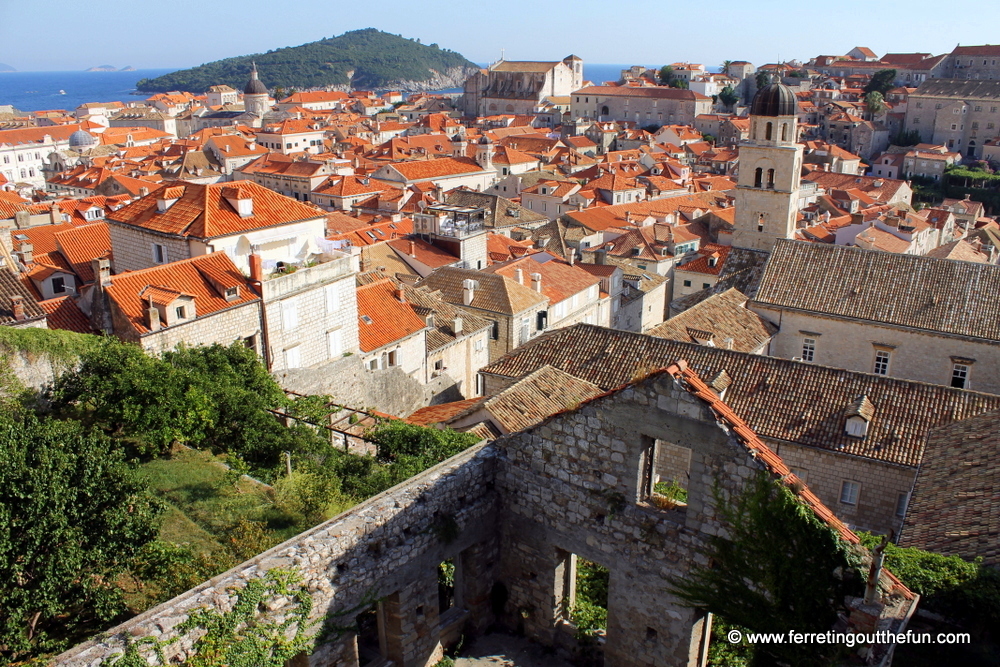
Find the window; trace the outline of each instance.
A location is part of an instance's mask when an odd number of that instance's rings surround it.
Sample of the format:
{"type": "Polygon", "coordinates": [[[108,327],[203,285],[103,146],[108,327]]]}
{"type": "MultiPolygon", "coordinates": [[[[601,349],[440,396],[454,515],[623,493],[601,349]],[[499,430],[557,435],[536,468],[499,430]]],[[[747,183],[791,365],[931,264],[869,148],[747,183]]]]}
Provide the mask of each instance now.
{"type": "Polygon", "coordinates": [[[175,308],[176,319],[186,319],[186,309],[183,305],[175,308]]]}
{"type": "Polygon", "coordinates": [[[331,314],[335,312],[340,308],[339,285],[333,284],[335,285],[328,285],[325,289],[325,291],[327,314],[331,314]]]}
{"type": "Polygon", "coordinates": [[[812,338],[804,338],[803,341],[801,359],[807,362],[813,362],[815,359],[816,339],[812,338]]]}
{"type": "Polygon", "coordinates": [[[898,494],[895,512],[896,516],[901,518],[905,516],[906,511],[908,504],[909,496],[909,492],[906,492],[898,494]]]}
{"type": "Polygon", "coordinates": [[[842,484],[840,496],[840,502],[844,504],[853,505],[857,505],[860,489],[860,484],[856,482],[844,480],[842,484]]]}
{"type": "Polygon", "coordinates": [[[799,478],[802,482],[807,483],[808,471],[807,469],[794,467],[790,467],[790,471],[799,478]]]}
{"type": "Polygon", "coordinates": [[[225,289],[224,294],[224,298],[228,301],[233,301],[239,297],[239,286],[233,286],[225,289]]]}
{"type": "Polygon", "coordinates": [[[755,171],[754,186],[756,188],[762,188],[763,173],[763,169],[758,167],[755,171]]]}
{"type": "Polygon", "coordinates": [[[51,279],[51,284],[53,293],[59,294],[66,291],[65,284],[65,279],[61,277],[55,277],[51,279]]]}
{"type": "Polygon", "coordinates": [[[394,350],[388,352],[386,356],[386,366],[391,367],[399,365],[399,350],[394,350]]]}
{"type": "Polygon", "coordinates": [[[767,174],[767,189],[774,189],[775,185],[774,178],[775,174],[775,170],[773,169],[768,169],[767,174]]]}
{"type": "Polygon", "coordinates": [[[890,352],[883,350],[876,350],[873,373],[884,376],[888,375],[890,356],[890,352]]]}
{"type": "Polygon", "coordinates": [[[474,345],[474,349],[477,351],[481,351],[484,349],[485,345],[485,341],[483,339],[479,339],[475,341],[474,345]]]}
{"type": "Polygon", "coordinates": [[[367,365],[368,370],[378,370],[379,360],[376,356],[375,358],[368,360],[367,365]]]}
{"type": "Polygon", "coordinates": [[[969,364],[955,363],[953,367],[951,382],[951,386],[957,388],[968,388],[968,379],[970,368],[969,364]]]}
{"type": "Polygon", "coordinates": [[[297,307],[297,302],[294,300],[287,300],[282,302],[281,309],[283,331],[292,331],[298,326],[297,307]]]}
{"type": "Polygon", "coordinates": [[[710,283],[703,283],[702,287],[703,289],[707,289],[711,286],[710,283]]]}
{"type": "Polygon", "coordinates": [[[164,245],[154,243],[152,247],[153,251],[153,257],[154,263],[158,264],[162,264],[167,263],[167,254],[166,249],[164,245]]]}
{"type": "Polygon", "coordinates": [[[691,287],[691,280],[684,280],[683,282],[683,286],[686,287],[691,287]]]}

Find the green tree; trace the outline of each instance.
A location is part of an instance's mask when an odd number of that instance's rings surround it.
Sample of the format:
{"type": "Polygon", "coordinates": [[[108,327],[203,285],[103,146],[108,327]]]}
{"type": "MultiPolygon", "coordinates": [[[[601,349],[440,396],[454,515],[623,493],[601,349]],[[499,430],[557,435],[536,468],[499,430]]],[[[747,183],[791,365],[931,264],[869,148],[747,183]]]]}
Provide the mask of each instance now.
{"type": "Polygon", "coordinates": [[[884,69],[876,72],[865,86],[864,93],[879,92],[884,96],[887,92],[893,88],[897,72],[895,69],[884,69]]]}
{"type": "Polygon", "coordinates": [[[867,92],[864,99],[865,100],[866,110],[873,116],[883,112],[888,108],[888,107],[881,92],[875,91],[867,92]]]}
{"type": "Polygon", "coordinates": [[[772,76],[768,71],[760,70],[756,72],[755,78],[756,86],[758,90],[767,86],[772,82],[772,76]]]}
{"type": "Polygon", "coordinates": [[[659,80],[661,85],[669,86],[674,80],[676,76],[672,67],[668,65],[662,66],[659,71],[659,80]]]}
{"type": "Polygon", "coordinates": [[[907,146],[912,146],[920,143],[921,139],[920,132],[917,130],[904,131],[902,130],[891,138],[891,144],[904,147],[907,146]]]}
{"type": "Polygon", "coordinates": [[[156,537],[159,506],[148,496],[146,482],[124,461],[121,452],[106,437],[86,431],[80,424],[26,415],[0,415],[0,662],[21,660],[36,654],[60,650],[103,626],[125,610],[122,595],[116,584],[140,549],[156,537]]]}
{"type": "Polygon", "coordinates": [[[733,61],[727,59],[723,61],[721,68],[721,73],[728,76],[730,73],[731,66],[733,61]]]}
{"type": "MultiPolygon", "coordinates": [[[[846,594],[860,592],[860,578],[855,571],[860,561],[858,553],[783,485],[761,472],[748,482],[742,493],[727,501],[718,488],[714,493],[719,515],[728,529],[728,537],[711,537],[703,554],[712,566],[696,566],[685,578],[672,580],[672,592],[686,604],[719,615],[727,622],[746,628],[752,632],[786,632],[790,627],[809,632],[828,631],[834,624],[846,594]]],[[[753,664],[760,665],[778,662],[800,666],[828,664],[830,655],[815,645],[803,646],[761,644],[756,647],[753,664]]]]}
{"type": "Polygon", "coordinates": [[[731,86],[726,86],[719,94],[719,99],[727,109],[732,109],[735,104],[739,101],[739,96],[731,86]]]}

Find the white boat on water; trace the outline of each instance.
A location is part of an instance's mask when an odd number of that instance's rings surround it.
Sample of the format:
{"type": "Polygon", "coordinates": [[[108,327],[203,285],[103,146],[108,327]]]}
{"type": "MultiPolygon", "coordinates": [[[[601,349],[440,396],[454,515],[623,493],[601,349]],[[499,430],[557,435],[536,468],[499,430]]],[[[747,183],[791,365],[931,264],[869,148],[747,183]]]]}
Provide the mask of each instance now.
{"type": "Polygon", "coordinates": [[[64,95],[67,93],[65,91],[60,89],[57,94],[64,95]]]}

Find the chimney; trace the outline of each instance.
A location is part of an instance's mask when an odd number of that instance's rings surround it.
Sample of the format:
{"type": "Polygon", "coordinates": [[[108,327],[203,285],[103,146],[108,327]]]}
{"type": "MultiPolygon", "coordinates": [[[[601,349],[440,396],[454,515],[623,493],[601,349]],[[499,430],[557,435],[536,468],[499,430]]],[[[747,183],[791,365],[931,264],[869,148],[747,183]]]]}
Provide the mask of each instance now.
{"type": "Polygon", "coordinates": [[[111,273],[110,260],[105,257],[100,258],[95,258],[91,260],[91,265],[94,276],[95,285],[103,288],[111,285],[111,273]]]}
{"type": "Polygon", "coordinates": [[[18,252],[22,263],[26,266],[32,263],[33,259],[33,244],[25,242],[20,245],[18,252]]]}
{"type": "Polygon", "coordinates": [[[964,201],[969,201],[971,198],[971,194],[965,194],[964,197],[964,201]]]}
{"type": "Polygon", "coordinates": [[[14,295],[10,297],[12,310],[14,319],[18,321],[22,321],[26,319],[24,304],[24,297],[20,295],[14,295]]]}
{"type": "Polygon", "coordinates": [[[595,256],[595,263],[599,265],[605,265],[607,260],[607,250],[603,248],[596,251],[595,256]]]}
{"type": "Polygon", "coordinates": [[[149,188],[144,186],[139,188],[139,195],[140,197],[144,197],[148,195],[149,193],[149,188]]]}
{"type": "Polygon", "coordinates": [[[409,255],[414,258],[416,257],[415,250],[416,250],[415,241],[411,239],[409,242],[409,255]]]}
{"type": "Polygon", "coordinates": [[[466,306],[470,306],[474,298],[475,285],[475,281],[469,279],[463,280],[463,304],[466,306]]]}
{"type": "Polygon", "coordinates": [[[457,337],[463,334],[463,319],[460,317],[455,317],[452,323],[452,328],[455,336],[457,337]]]}
{"type": "Polygon", "coordinates": [[[158,309],[154,306],[150,297],[148,308],[145,311],[145,323],[148,329],[152,332],[159,331],[161,327],[160,315],[158,309]]]}
{"type": "Polygon", "coordinates": [[[397,300],[401,303],[406,303],[406,301],[403,289],[401,287],[397,287],[394,291],[394,295],[397,300]]]}
{"type": "Polygon", "coordinates": [[[263,277],[262,260],[261,256],[255,253],[249,254],[249,263],[250,277],[253,282],[259,283],[263,282],[263,277]]]}
{"type": "Polygon", "coordinates": [[[568,262],[571,267],[575,264],[576,252],[576,248],[570,247],[567,252],[568,256],[568,262]]]}
{"type": "Polygon", "coordinates": [[[532,284],[532,288],[537,292],[542,293],[542,277],[540,273],[532,273],[531,276],[532,284]]]}
{"type": "Polygon", "coordinates": [[[435,327],[435,315],[432,311],[425,316],[425,325],[432,328],[435,327]]]}
{"type": "Polygon", "coordinates": [[[24,229],[30,227],[30,212],[26,210],[16,211],[14,218],[16,229],[24,229]]]}
{"type": "Polygon", "coordinates": [[[523,272],[521,268],[515,268],[514,273],[514,277],[517,282],[522,285],[524,284],[523,279],[523,272]]]}
{"type": "Polygon", "coordinates": [[[62,222],[62,218],[61,211],[57,205],[53,204],[49,212],[51,224],[59,224],[62,222]]]}

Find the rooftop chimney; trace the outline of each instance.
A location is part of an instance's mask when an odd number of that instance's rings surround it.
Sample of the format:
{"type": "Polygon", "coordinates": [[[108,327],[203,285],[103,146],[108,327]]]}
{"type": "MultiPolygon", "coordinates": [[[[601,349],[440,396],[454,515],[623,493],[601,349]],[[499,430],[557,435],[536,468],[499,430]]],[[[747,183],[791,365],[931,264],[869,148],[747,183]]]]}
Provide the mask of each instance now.
{"type": "Polygon", "coordinates": [[[61,211],[57,205],[53,204],[49,211],[51,224],[59,224],[62,222],[62,218],[61,211]]]}
{"type": "Polygon", "coordinates": [[[533,289],[537,292],[542,293],[542,275],[539,273],[532,273],[531,275],[532,285],[533,289]]]}
{"type": "Polygon", "coordinates": [[[416,250],[415,241],[411,239],[409,242],[409,255],[414,258],[416,257],[415,250],[416,250]]]}
{"type": "Polygon", "coordinates": [[[567,252],[568,256],[568,262],[571,267],[575,264],[576,252],[576,248],[570,247],[567,252]]]}
{"type": "Polygon", "coordinates": [[[463,280],[463,305],[470,306],[474,298],[475,285],[476,285],[475,281],[470,279],[463,280]]]}
{"type": "Polygon", "coordinates": [[[607,250],[603,248],[596,251],[595,256],[595,263],[599,265],[605,265],[607,260],[607,250]]]}
{"type": "Polygon", "coordinates": [[[452,327],[454,334],[457,338],[459,336],[463,333],[463,319],[460,317],[455,317],[452,323],[452,327]]]}
{"type": "Polygon", "coordinates": [[[95,284],[101,287],[108,287],[111,283],[111,271],[110,260],[106,257],[91,259],[91,265],[94,276],[95,284]]]}
{"type": "Polygon", "coordinates": [[[262,260],[261,256],[255,253],[251,253],[248,258],[249,262],[250,277],[253,282],[260,283],[263,281],[263,273],[262,260]]]}
{"type": "Polygon", "coordinates": [[[150,297],[147,308],[145,310],[145,323],[148,329],[152,332],[159,331],[161,327],[160,315],[158,309],[153,305],[152,298],[150,297]]]}
{"type": "Polygon", "coordinates": [[[18,252],[22,263],[25,265],[31,264],[33,260],[33,244],[25,242],[20,245],[18,252]]]}
{"type": "Polygon", "coordinates": [[[398,287],[394,291],[394,295],[397,300],[401,303],[406,303],[405,295],[404,294],[403,289],[398,287]]]}
{"type": "Polygon", "coordinates": [[[523,279],[523,272],[521,268],[515,268],[514,273],[514,277],[517,282],[522,285],[524,284],[523,279]]]}
{"type": "Polygon", "coordinates": [[[20,295],[14,295],[10,297],[12,310],[14,319],[18,321],[22,321],[26,319],[24,304],[24,297],[20,295]]]}

